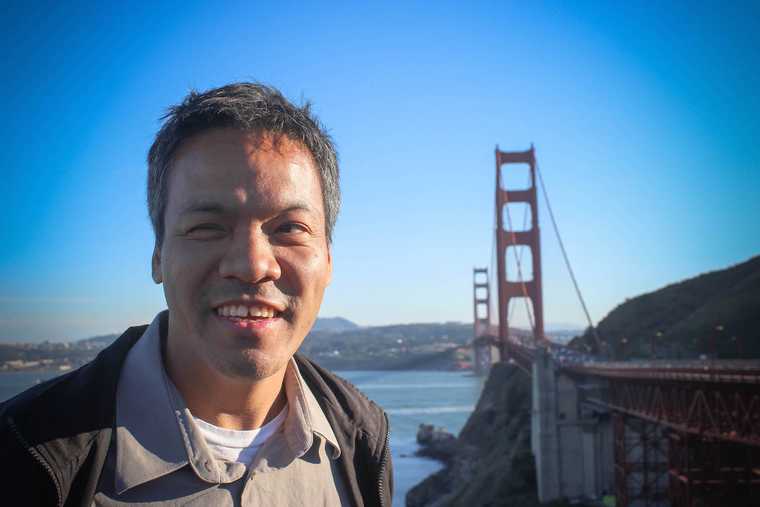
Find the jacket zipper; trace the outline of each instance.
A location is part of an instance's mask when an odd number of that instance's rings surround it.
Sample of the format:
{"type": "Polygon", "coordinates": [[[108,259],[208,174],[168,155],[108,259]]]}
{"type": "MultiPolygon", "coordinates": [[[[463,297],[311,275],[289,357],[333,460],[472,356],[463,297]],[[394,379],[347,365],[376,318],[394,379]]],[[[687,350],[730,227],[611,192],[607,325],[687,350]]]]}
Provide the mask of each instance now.
{"type": "Polygon", "coordinates": [[[383,414],[386,420],[386,424],[388,429],[386,433],[385,444],[382,457],[379,471],[380,470],[378,479],[379,503],[380,507],[382,507],[385,505],[384,496],[384,487],[383,480],[387,463],[389,449],[390,435],[390,425],[387,414],[383,414]]]}
{"type": "Polygon", "coordinates": [[[63,505],[63,497],[60,484],[48,462],[43,457],[34,447],[30,446],[18,429],[15,423],[11,417],[8,417],[7,421],[14,434],[24,448],[26,448],[37,462],[45,469],[55,485],[57,497],[57,506],[62,507],[63,505]]]}

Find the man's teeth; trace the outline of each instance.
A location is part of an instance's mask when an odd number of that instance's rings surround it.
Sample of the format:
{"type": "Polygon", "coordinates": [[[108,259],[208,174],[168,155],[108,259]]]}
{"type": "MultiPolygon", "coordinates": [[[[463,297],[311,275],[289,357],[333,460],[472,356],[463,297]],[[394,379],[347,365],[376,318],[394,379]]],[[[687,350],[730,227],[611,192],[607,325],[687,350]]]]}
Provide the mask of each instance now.
{"type": "Polygon", "coordinates": [[[262,306],[229,305],[228,305],[225,305],[217,308],[218,315],[227,317],[248,318],[274,318],[276,311],[270,307],[262,306]]]}

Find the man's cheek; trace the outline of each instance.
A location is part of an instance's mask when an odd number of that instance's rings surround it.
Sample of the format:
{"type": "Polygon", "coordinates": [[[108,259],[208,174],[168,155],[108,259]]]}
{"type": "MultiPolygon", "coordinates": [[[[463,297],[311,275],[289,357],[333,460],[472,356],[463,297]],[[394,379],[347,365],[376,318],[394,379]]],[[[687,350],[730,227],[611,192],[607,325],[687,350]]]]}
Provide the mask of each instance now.
{"type": "Polygon", "coordinates": [[[288,263],[289,271],[293,273],[293,277],[301,287],[311,285],[317,285],[324,280],[328,271],[328,263],[324,254],[316,253],[299,259],[293,259],[288,263]]]}
{"type": "Polygon", "coordinates": [[[185,248],[176,250],[172,253],[173,257],[171,271],[171,275],[178,281],[185,279],[196,277],[201,272],[207,269],[209,263],[208,254],[200,249],[189,249],[185,248]]]}

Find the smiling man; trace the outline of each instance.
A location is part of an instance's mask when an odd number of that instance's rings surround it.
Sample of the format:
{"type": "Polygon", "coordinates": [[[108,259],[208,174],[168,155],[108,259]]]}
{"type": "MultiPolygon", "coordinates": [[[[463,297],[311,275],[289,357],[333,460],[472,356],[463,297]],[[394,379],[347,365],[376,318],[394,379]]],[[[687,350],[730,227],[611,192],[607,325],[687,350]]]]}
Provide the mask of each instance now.
{"type": "Polygon", "coordinates": [[[392,481],[387,418],[383,411],[348,383],[295,353],[314,322],[332,273],[331,237],[339,205],[337,158],[331,140],[309,109],[292,106],[277,90],[257,84],[241,83],[190,95],[168,113],[148,155],[148,206],[156,240],[152,263],[152,278],[163,286],[168,308],[149,325],[130,329],[86,367],[29,390],[0,406],[0,472],[3,492],[17,492],[23,505],[121,505],[135,503],[154,505],[350,505],[363,506],[390,505],[392,481]]]}

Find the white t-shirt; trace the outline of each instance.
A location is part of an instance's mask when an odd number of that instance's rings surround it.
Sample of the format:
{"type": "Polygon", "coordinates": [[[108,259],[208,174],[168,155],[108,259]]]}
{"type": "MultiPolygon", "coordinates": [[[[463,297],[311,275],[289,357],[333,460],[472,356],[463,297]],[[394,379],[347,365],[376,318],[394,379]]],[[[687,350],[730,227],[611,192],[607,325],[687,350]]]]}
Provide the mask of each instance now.
{"type": "Polygon", "coordinates": [[[259,428],[251,430],[236,430],[221,428],[198,418],[195,421],[210,450],[216,458],[232,462],[236,462],[249,465],[260,447],[279,430],[287,414],[287,404],[276,417],[266,424],[259,428]]]}

